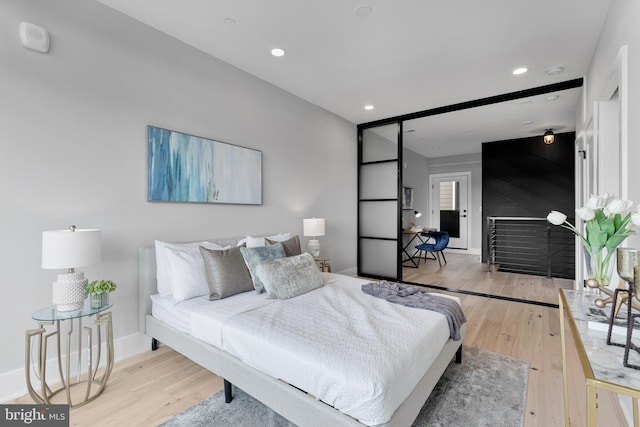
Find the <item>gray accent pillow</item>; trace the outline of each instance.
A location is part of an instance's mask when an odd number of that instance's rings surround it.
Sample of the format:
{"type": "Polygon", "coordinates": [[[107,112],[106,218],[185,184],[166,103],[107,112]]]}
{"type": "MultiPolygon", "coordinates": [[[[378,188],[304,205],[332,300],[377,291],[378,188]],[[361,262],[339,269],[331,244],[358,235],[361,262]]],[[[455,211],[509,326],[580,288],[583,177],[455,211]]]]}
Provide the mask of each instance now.
{"type": "Polygon", "coordinates": [[[264,286],[269,297],[281,299],[288,299],[308,292],[323,286],[324,282],[322,275],[313,258],[310,254],[305,253],[300,255],[278,259],[271,260],[262,262],[256,266],[256,274],[260,279],[264,286]]]}
{"type": "MultiPolygon", "coordinates": [[[[299,237],[297,235],[287,240],[279,243],[282,243],[285,253],[287,257],[299,255],[302,253],[300,245],[299,237]]],[[[267,245],[273,245],[277,243],[276,241],[266,238],[267,245]]]]}
{"type": "Polygon", "coordinates": [[[224,250],[211,250],[201,246],[200,245],[199,249],[203,259],[207,281],[210,293],[209,300],[216,300],[228,297],[236,294],[253,290],[253,285],[252,280],[239,247],[232,248],[224,250]]]}
{"type": "Polygon", "coordinates": [[[268,246],[250,248],[242,247],[239,248],[246,265],[253,281],[253,286],[259,294],[265,291],[264,287],[259,277],[256,276],[256,267],[262,262],[274,259],[282,258],[286,257],[283,246],[280,242],[275,244],[268,246]]]}

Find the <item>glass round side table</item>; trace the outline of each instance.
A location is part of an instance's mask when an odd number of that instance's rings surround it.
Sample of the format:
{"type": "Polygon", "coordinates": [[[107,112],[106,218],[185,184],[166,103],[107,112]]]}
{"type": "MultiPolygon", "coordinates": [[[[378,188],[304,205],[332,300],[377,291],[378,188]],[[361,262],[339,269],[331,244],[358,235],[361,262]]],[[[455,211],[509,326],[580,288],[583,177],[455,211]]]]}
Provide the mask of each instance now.
{"type": "Polygon", "coordinates": [[[81,406],[93,400],[101,394],[112,371],[114,358],[112,320],[111,311],[106,311],[112,307],[111,302],[99,308],[92,308],[87,299],[82,309],[71,311],[58,311],[55,305],[43,308],[32,314],[32,318],[38,322],[39,328],[26,331],[25,354],[25,369],[28,392],[34,401],[41,404],[52,404],[51,398],[61,393],[66,394],[66,403],[72,408],[81,406]],[[59,378],[54,379],[61,384],[55,391],[47,381],[47,351],[51,340],[55,340],[56,355],[59,378]],[[32,348],[31,343],[33,338],[37,338],[37,362],[33,363],[40,386],[40,391],[35,390],[32,384],[31,356],[32,348]],[[102,373],[98,376],[102,354],[103,335],[106,350],[105,363],[102,373]],[[63,350],[61,324],[66,322],[66,338],[63,350]],[[83,325],[83,319],[95,317],[92,325],[83,325]],[[54,326],[53,332],[47,332],[45,326],[54,326]],[[72,389],[82,388],[80,392],[72,394],[72,389]],[[74,351],[76,362],[73,367],[71,361],[74,356],[74,351]],[[78,344],[72,349],[72,341],[78,344]]]}

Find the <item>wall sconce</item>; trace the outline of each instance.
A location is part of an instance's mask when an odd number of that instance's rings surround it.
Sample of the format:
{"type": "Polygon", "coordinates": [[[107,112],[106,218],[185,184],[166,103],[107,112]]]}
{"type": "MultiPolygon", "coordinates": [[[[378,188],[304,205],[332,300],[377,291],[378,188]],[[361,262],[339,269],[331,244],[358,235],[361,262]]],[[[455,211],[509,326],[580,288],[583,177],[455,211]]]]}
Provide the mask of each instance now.
{"type": "Polygon", "coordinates": [[[548,145],[553,144],[555,140],[555,136],[553,132],[553,129],[550,128],[545,131],[543,138],[544,143],[548,145]]]}

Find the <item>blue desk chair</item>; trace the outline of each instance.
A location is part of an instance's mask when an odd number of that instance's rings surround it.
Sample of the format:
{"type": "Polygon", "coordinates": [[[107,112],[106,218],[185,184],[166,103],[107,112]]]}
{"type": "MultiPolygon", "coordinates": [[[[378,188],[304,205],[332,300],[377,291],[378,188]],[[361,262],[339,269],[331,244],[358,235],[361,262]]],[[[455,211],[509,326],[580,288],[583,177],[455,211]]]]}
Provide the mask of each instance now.
{"type": "MultiPolygon", "coordinates": [[[[443,232],[435,231],[426,232],[420,234],[431,239],[429,241],[433,238],[434,243],[423,243],[416,246],[417,250],[426,252],[425,256],[425,260],[428,253],[431,253],[433,257],[432,259],[437,259],[441,268],[442,264],[440,258],[441,254],[445,264],[447,263],[446,259],[444,255],[443,250],[448,246],[449,240],[449,233],[442,231],[443,232]]],[[[418,264],[421,257],[420,255],[418,258],[418,264]]]]}

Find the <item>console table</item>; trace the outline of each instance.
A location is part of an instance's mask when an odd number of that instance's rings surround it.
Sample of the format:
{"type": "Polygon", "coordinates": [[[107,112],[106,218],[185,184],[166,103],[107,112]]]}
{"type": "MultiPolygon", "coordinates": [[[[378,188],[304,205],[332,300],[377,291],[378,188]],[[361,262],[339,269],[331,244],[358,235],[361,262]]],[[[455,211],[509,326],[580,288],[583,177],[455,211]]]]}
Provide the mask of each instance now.
{"type": "MultiPolygon", "coordinates": [[[[587,405],[587,426],[596,427],[597,389],[606,390],[631,397],[633,404],[633,422],[635,427],[639,427],[638,402],[640,395],[640,371],[630,368],[625,368],[622,363],[624,348],[608,345],[606,343],[607,331],[589,327],[589,318],[586,313],[585,307],[595,306],[593,302],[598,294],[587,292],[559,289],[559,301],[563,375],[565,425],[570,426],[566,343],[565,318],[568,324],[576,346],[580,362],[586,381],[587,405]]],[[[624,342],[624,337],[619,337],[619,342],[624,342]]],[[[635,340],[640,340],[640,336],[636,336],[635,340]]]]}
{"type": "Polygon", "coordinates": [[[99,308],[92,308],[87,299],[82,309],[62,312],[57,310],[55,306],[46,307],[32,314],[32,318],[38,322],[39,328],[26,331],[25,356],[25,367],[27,387],[30,395],[35,402],[41,404],[51,404],[54,396],[64,392],[70,408],[81,406],[93,400],[102,393],[113,367],[114,355],[111,313],[106,311],[113,305],[109,303],[99,308]],[[47,381],[47,349],[50,344],[50,338],[54,340],[53,344],[57,350],[56,361],[61,384],[55,391],[47,381]],[[37,338],[37,368],[40,390],[35,390],[32,384],[31,373],[31,340],[37,338]],[[101,349],[103,336],[106,344],[106,365],[101,375],[97,376],[102,353],[101,349]],[[77,358],[74,375],[71,374],[71,362],[72,350],[75,350],[77,358]],[[65,345],[63,349],[61,323],[67,322],[65,345]],[[77,386],[84,386],[81,394],[74,394],[73,402],[71,390],[77,386]],[[83,325],[83,318],[95,317],[92,325],[83,325]],[[47,334],[46,325],[54,325],[54,331],[47,334]],[[77,348],[72,349],[72,340],[76,341],[77,348]],[[86,356],[83,363],[83,352],[86,356]]]}

